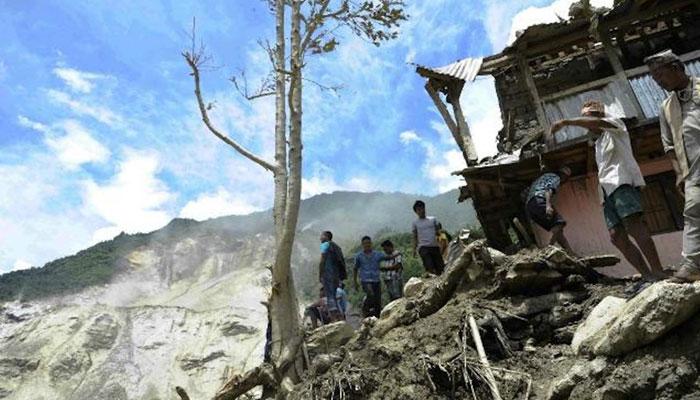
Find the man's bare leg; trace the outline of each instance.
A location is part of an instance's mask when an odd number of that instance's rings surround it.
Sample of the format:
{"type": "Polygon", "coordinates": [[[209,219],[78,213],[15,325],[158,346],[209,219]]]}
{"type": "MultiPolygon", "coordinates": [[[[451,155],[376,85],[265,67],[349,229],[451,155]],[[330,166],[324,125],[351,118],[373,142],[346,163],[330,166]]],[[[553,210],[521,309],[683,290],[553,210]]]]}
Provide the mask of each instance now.
{"type": "Polygon", "coordinates": [[[563,231],[564,229],[564,225],[555,225],[551,231],[552,234],[549,245],[553,245],[557,243],[561,245],[564,250],[571,256],[578,257],[573,251],[568,241],[564,235],[563,231]]]}
{"type": "Polygon", "coordinates": [[[664,279],[668,276],[664,273],[658,253],[648,228],[641,215],[636,215],[625,218],[624,223],[628,232],[635,240],[639,248],[644,254],[649,265],[651,274],[658,278],[664,279]]]}
{"type": "Polygon", "coordinates": [[[622,224],[619,224],[609,230],[611,241],[620,251],[630,264],[641,274],[643,279],[648,280],[654,280],[654,279],[639,249],[631,241],[628,236],[627,230],[625,228],[622,224]]]}

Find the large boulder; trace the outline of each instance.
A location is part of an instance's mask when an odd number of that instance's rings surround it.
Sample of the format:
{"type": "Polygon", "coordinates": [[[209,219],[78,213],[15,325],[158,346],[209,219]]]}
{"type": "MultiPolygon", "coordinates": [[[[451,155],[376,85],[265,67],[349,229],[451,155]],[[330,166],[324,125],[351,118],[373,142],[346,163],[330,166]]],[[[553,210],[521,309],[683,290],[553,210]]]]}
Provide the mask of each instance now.
{"type": "Polygon", "coordinates": [[[552,382],[546,397],[547,400],[564,400],[569,399],[571,393],[577,384],[587,379],[599,377],[608,366],[607,361],[603,358],[597,358],[590,362],[584,361],[574,365],[564,376],[552,382]]]}
{"type": "Polygon", "coordinates": [[[603,299],[590,313],[584,322],[579,325],[574,334],[571,344],[573,351],[578,354],[585,352],[589,352],[593,344],[600,340],[600,336],[605,332],[604,328],[613,322],[624,307],[626,300],[618,297],[608,296],[603,299]]]}
{"type": "Polygon", "coordinates": [[[411,277],[405,284],[403,293],[405,297],[411,298],[420,296],[425,286],[425,282],[421,278],[415,277],[411,277]]]}
{"type": "Polygon", "coordinates": [[[601,326],[596,332],[592,328],[587,340],[580,339],[578,345],[579,351],[591,353],[597,355],[608,355],[615,356],[624,354],[654,341],[695,314],[700,310],[700,282],[693,284],[679,284],[666,281],[662,281],[652,285],[632,299],[627,301],[617,312],[610,312],[616,316],[608,320],[594,323],[593,319],[600,318],[600,313],[586,321],[591,326],[601,326]]]}
{"type": "Polygon", "coordinates": [[[353,328],[346,321],[340,321],[322,326],[312,331],[306,342],[308,351],[311,356],[332,353],[352,339],[355,332],[353,328]]]}

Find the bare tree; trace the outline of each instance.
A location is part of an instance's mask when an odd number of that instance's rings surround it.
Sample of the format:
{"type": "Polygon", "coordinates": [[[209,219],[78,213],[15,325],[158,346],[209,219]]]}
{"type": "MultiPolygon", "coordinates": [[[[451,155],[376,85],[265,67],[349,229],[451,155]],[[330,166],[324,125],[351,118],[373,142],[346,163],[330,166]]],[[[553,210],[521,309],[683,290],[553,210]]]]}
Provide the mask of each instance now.
{"type": "MultiPolygon", "coordinates": [[[[247,149],[230,136],[214,126],[209,117],[210,105],[205,105],[200,86],[200,73],[207,60],[202,47],[195,49],[194,28],[192,48],[182,53],[193,75],[196,97],[203,122],[210,132],[248,159],[271,173],[274,179],[273,215],[275,230],[275,253],[270,297],[267,304],[272,330],[271,360],[243,375],[233,377],[217,394],[216,399],[234,399],[260,384],[275,388],[283,395],[298,379],[304,367],[298,350],[304,338],[300,325],[296,293],[291,271],[291,258],[299,211],[302,176],[302,91],[304,82],[313,82],[304,78],[303,71],[310,56],[332,52],[337,47],[342,30],[348,31],[378,46],[383,42],[396,38],[398,25],[406,19],[403,0],[265,0],[275,17],[276,34],[274,48],[265,44],[273,67],[274,84],[266,86],[250,95],[245,87],[242,91],[250,100],[274,94],[276,106],[274,161],[269,161],[247,149]],[[288,23],[291,35],[285,36],[288,23]],[[291,12],[289,18],[285,18],[287,9],[291,12]],[[286,40],[289,40],[289,55],[287,51],[286,40]]],[[[236,87],[240,89],[239,81],[233,80],[236,87]]]]}

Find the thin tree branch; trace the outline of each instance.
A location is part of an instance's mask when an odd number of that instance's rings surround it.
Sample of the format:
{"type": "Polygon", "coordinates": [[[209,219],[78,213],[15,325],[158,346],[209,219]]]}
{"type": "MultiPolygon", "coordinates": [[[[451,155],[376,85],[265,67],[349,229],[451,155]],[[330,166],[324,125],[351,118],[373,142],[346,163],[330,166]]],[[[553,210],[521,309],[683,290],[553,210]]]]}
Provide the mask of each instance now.
{"type": "Polygon", "coordinates": [[[206,107],[201,94],[200,83],[199,64],[202,60],[201,53],[193,54],[189,52],[181,53],[192,70],[195,87],[195,92],[201,116],[204,123],[211,132],[220,139],[232,147],[238,152],[245,157],[271,172],[275,173],[277,170],[276,166],[256,155],[225,134],[219,131],[210,121],[206,107]]]}
{"type": "Polygon", "coordinates": [[[308,78],[302,78],[302,81],[305,81],[315,85],[322,90],[327,91],[331,91],[335,93],[336,93],[345,87],[341,84],[342,85],[335,85],[329,86],[308,78]]]}
{"type": "Polygon", "coordinates": [[[313,15],[311,15],[309,19],[312,20],[306,26],[306,31],[304,37],[301,42],[300,50],[301,54],[305,53],[316,29],[317,29],[319,24],[318,21],[322,21],[320,22],[323,23],[323,19],[318,18],[323,16],[327,9],[330,3],[330,0],[321,0],[321,5],[319,10],[313,15]]]}
{"type": "Polygon", "coordinates": [[[273,84],[271,84],[269,77],[265,78],[261,83],[259,88],[254,94],[250,94],[248,90],[248,82],[244,72],[240,72],[243,81],[241,85],[235,75],[229,79],[233,84],[237,91],[245,98],[250,101],[263,97],[274,95],[275,93],[273,84]]]}

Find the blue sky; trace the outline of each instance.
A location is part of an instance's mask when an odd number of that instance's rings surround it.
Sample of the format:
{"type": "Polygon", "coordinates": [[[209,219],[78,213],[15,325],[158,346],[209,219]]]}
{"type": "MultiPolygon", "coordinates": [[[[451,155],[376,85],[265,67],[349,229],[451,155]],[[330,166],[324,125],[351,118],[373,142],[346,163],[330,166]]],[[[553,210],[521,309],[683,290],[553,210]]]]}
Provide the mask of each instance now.
{"type": "MultiPolygon", "coordinates": [[[[265,209],[271,205],[271,177],[218,141],[205,130],[197,114],[190,75],[180,53],[187,45],[192,16],[197,17],[198,35],[214,58],[215,68],[203,74],[203,90],[208,101],[217,101],[211,117],[229,134],[256,151],[271,158],[274,109],[271,97],[250,103],[238,95],[227,78],[243,69],[252,83],[266,74],[270,65],[256,41],[272,37],[273,19],[260,0],[154,1],[91,2],[36,0],[0,0],[0,149],[0,272],[39,265],[120,233],[156,230],[175,217],[206,218],[265,209]]],[[[398,191],[433,195],[460,185],[449,173],[464,166],[448,132],[423,89],[423,82],[408,61],[436,67],[462,58],[490,55],[501,50],[518,27],[564,15],[570,0],[495,1],[479,0],[407,0],[411,20],[402,25],[400,39],[379,48],[346,34],[336,52],[310,60],[306,77],[330,85],[344,86],[336,95],[307,84],[304,102],[304,197],[340,189],[398,191]]],[[[492,81],[479,78],[462,99],[481,157],[495,153],[495,135],[501,124],[492,81]]]]}

